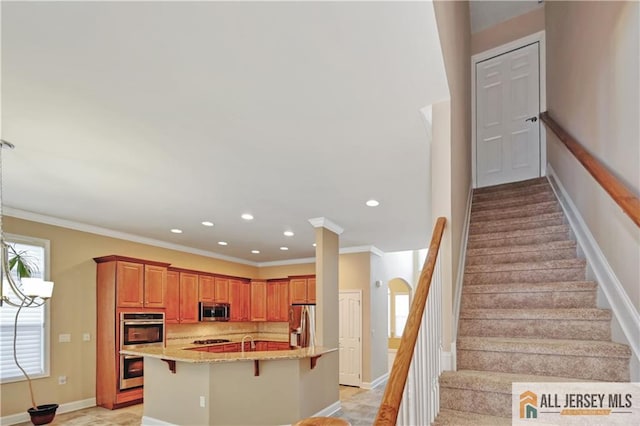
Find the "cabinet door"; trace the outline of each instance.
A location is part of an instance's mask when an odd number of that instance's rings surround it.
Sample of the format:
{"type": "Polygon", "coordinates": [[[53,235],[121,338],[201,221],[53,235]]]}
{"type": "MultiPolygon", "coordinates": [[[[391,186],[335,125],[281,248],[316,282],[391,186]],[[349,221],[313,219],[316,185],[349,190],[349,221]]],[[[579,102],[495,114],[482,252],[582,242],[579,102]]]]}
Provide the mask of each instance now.
{"type": "Polygon", "coordinates": [[[243,287],[245,284],[239,280],[235,280],[231,279],[229,282],[229,292],[230,314],[230,321],[244,321],[245,319],[246,305],[245,307],[246,302],[243,293],[243,287]]]}
{"type": "Polygon", "coordinates": [[[209,275],[198,275],[199,289],[199,300],[203,302],[214,302],[215,290],[215,281],[213,276],[209,275]]]}
{"type": "Polygon", "coordinates": [[[214,292],[214,298],[215,302],[225,303],[229,303],[229,279],[216,277],[214,287],[215,287],[214,292]]]}
{"type": "Polygon", "coordinates": [[[165,308],[166,304],[166,291],[167,269],[166,267],[151,265],[144,265],[144,306],[148,308],[165,308]]]}
{"type": "Polygon", "coordinates": [[[307,303],[307,279],[301,279],[297,278],[290,280],[289,290],[290,294],[290,303],[307,303]]]}
{"type": "Polygon", "coordinates": [[[308,278],[307,281],[307,302],[310,303],[316,303],[316,279],[314,278],[308,278]]]}
{"type": "Polygon", "coordinates": [[[267,310],[267,321],[279,321],[278,317],[279,313],[278,309],[277,288],[277,282],[268,282],[267,285],[267,296],[266,300],[267,310]]]}
{"type": "Polygon", "coordinates": [[[198,275],[191,273],[180,273],[180,323],[198,323],[198,275]]]}
{"type": "Polygon", "coordinates": [[[241,281],[242,285],[241,286],[240,301],[241,299],[241,321],[250,321],[250,311],[251,293],[250,282],[246,281],[241,281]]]}
{"type": "Polygon", "coordinates": [[[165,314],[165,323],[179,323],[180,307],[180,288],[179,273],[176,271],[167,271],[166,287],[165,314]]]}
{"type": "Polygon", "coordinates": [[[144,265],[136,263],[122,261],[118,261],[116,268],[116,277],[117,307],[143,307],[144,287],[144,265]]]}
{"type": "Polygon", "coordinates": [[[267,297],[267,287],[266,281],[252,281],[251,284],[251,321],[266,321],[267,319],[266,301],[267,297]]]}
{"type": "Polygon", "coordinates": [[[208,347],[208,352],[215,353],[221,353],[225,352],[224,347],[224,345],[214,345],[208,347]]]}

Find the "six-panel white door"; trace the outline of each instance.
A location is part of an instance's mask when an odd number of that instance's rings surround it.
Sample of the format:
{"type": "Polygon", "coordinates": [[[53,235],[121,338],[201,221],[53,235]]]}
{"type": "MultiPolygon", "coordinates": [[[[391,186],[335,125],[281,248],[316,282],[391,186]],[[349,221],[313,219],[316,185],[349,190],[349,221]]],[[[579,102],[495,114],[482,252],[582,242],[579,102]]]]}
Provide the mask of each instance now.
{"type": "Polygon", "coordinates": [[[539,77],[539,43],[532,44],[480,62],[476,63],[476,187],[482,187],[540,177],[540,123],[537,119],[540,110],[539,77]]]}
{"type": "Polygon", "coordinates": [[[360,292],[354,291],[339,291],[339,383],[343,385],[357,386],[361,386],[361,299],[360,292]]]}

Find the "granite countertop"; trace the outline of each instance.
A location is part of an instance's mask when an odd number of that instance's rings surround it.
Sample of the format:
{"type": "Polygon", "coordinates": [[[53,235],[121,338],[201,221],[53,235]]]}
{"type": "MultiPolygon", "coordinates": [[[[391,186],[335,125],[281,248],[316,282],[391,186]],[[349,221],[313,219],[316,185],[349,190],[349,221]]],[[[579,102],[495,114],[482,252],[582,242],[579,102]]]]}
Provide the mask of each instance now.
{"type": "MultiPolygon", "coordinates": [[[[233,335],[218,335],[211,337],[200,337],[185,339],[181,339],[175,342],[168,341],[166,345],[167,348],[176,349],[182,348],[183,349],[192,349],[200,347],[205,347],[235,343],[241,343],[243,336],[233,335]],[[225,339],[229,342],[204,344],[194,344],[192,340],[204,340],[209,338],[214,339],[225,339]]],[[[271,342],[288,343],[289,341],[288,336],[284,336],[269,334],[268,335],[256,334],[253,338],[253,342],[271,342]]],[[[247,338],[244,342],[251,342],[247,338]]]]}
{"type": "MultiPolygon", "coordinates": [[[[316,357],[332,352],[337,351],[337,348],[328,348],[316,346],[312,348],[301,348],[288,350],[266,351],[249,351],[243,352],[213,353],[201,351],[191,350],[183,345],[179,346],[166,347],[156,347],[138,348],[120,351],[121,354],[126,355],[144,356],[174,361],[193,363],[215,363],[226,362],[271,360],[298,359],[316,357]]],[[[187,345],[192,348],[206,346],[204,345],[187,345]]]]}

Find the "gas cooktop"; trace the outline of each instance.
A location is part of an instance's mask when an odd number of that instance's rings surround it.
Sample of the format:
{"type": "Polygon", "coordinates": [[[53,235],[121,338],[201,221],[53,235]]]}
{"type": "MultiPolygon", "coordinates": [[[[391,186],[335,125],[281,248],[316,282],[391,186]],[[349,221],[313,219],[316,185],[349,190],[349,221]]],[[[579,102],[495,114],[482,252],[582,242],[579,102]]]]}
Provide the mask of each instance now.
{"type": "Polygon", "coordinates": [[[193,344],[210,344],[223,343],[230,342],[230,340],[226,339],[205,339],[203,340],[197,340],[193,341],[193,344]]]}

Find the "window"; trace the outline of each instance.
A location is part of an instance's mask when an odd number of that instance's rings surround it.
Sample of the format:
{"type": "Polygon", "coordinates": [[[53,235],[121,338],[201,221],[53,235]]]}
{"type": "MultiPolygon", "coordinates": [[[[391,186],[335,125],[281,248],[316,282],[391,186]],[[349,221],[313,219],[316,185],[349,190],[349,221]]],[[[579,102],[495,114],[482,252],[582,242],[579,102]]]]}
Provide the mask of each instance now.
{"type": "MultiPolygon", "coordinates": [[[[49,375],[49,321],[48,302],[39,307],[23,308],[20,312],[18,325],[17,350],[18,359],[21,365],[27,372],[31,378],[44,377],[49,375]]],[[[0,307],[0,379],[1,383],[24,380],[24,376],[15,364],[13,357],[13,338],[15,315],[18,308],[5,304],[0,307]]],[[[5,234],[5,240],[19,252],[23,251],[27,252],[30,259],[38,268],[32,276],[36,278],[48,279],[48,263],[49,241],[45,240],[8,234],[5,234]]],[[[4,295],[10,297],[13,302],[20,303],[3,279],[4,295]]]]}

